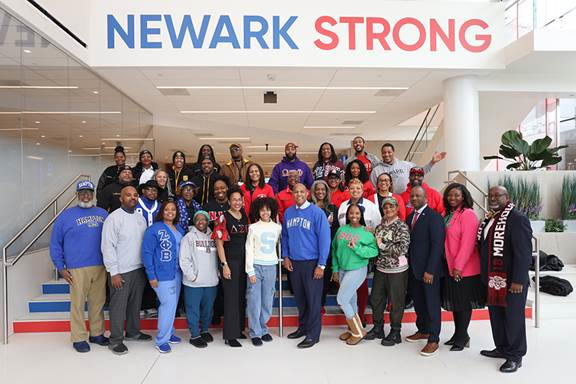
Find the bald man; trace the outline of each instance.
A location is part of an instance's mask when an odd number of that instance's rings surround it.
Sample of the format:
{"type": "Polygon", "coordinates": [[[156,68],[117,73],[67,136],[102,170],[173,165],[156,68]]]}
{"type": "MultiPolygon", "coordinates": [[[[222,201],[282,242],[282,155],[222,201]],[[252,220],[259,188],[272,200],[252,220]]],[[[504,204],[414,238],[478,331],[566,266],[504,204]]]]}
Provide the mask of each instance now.
{"type": "Polygon", "coordinates": [[[290,280],[299,313],[299,326],[296,331],[288,335],[288,339],[296,339],[305,338],[298,344],[298,348],[309,348],[318,343],[321,330],[321,305],[324,271],[330,248],[330,226],[325,214],[321,209],[307,201],[308,191],[303,184],[297,183],[292,190],[295,204],[286,210],[282,227],[282,251],[283,265],[290,273],[290,280]]]}
{"type": "Polygon", "coordinates": [[[529,279],[528,273],[532,254],[532,230],[528,218],[516,209],[511,201],[507,190],[501,186],[495,186],[490,189],[488,196],[489,207],[491,211],[480,226],[478,233],[478,242],[481,258],[481,275],[487,289],[487,301],[495,349],[481,351],[482,355],[487,357],[505,359],[505,363],[500,366],[500,371],[504,373],[516,372],[522,365],[522,359],[527,351],[525,320],[525,310],[529,279]]]}
{"type": "Polygon", "coordinates": [[[104,223],[101,244],[104,264],[108,273],[108,283],[110,291],[109,316],[110,322],[110,342],[109,349],[115,354],[121,355],[129,352],[123,340],[150,341],[152,336],[144,334],[140,331],[140,319],[139,314],[144,288],[147,281],[141,259],[141,245],[147,225],[146,220],[135,209],[139,197],[136,188],[127,185],[120,192],[120,199],[121,207],[110,214],[104,223]],[[126,321],[126,332],[124,336],[124,325],[126,321]]]}

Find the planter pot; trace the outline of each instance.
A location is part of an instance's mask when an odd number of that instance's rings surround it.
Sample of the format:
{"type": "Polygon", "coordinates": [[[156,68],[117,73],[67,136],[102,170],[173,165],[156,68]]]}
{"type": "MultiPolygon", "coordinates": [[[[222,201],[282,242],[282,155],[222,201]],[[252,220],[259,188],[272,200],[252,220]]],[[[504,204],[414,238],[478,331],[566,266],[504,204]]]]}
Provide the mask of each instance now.
{"type": "Polygon", "coordinates": [[[530,220],[531,225],[533,233],[534,232],[545,232],[545,221],[543,220],[530,220]]]}
{"type": "Polygon", "coordinates": [[[564,220],[564,224],[566,225],[565,232],[576,232],[576,220],[564,220]]]}

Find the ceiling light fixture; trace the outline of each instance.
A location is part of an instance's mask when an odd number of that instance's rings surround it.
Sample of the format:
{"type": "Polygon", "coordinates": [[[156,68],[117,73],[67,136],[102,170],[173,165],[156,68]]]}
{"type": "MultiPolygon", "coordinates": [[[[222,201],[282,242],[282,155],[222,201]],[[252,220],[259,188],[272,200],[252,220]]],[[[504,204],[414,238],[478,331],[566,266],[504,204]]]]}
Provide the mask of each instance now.
{"type": "Polygon", "coordinates": [[[0,131],[17,131],[34,130],[40,130],[37,128],[2,128],[4,129],[0,129],[0,131]]]}
{"type": "Polygon", "coordinates": [[[285,147],[283,145],[249,145],[251,146],[246,146],[247,149],[251,149],[266,148],[266,146],[271,149],[272,148],[279,148],[281,149],[285,147]]]}
{"type": "Polygon", "coordinates": [[[192,110],[188,111],[184,110],[179,113],[186,114],[373,114],[377,111],[355,111],[349,110],[345,111],[339,110],[330,111],[320,110],[310,110],[306,111],[298,110],[242,110],[212,110],[214,111],[198,110],[196,111],[192,110]]]}
{"type": "Polygon", "coordinates": [[[196,137],[200,140],[215,140],[215,141],[219,140],[226,141],[224,140],[235,141],[250,141],[251,139],[251,137],[196,137]]]}
{"type": "Polygon", "coordinates": [[[24,49],[23,52],[27,54],[33,53],[32,52],[32,51],[28,49],[24,49]]]}
{"type": "Polygon", "coordinates": [[[40,121],[35,121],[35,124],[40,124],[40,121]]]}
{"type": "Polygon", "coordinates": [[[99,91],[95,90],[91,92],[96,95],[99,94],[99,91]]]}
{"type": "MultiPolygon", "coordinates": [[[[103,138],[100,140],[111,141],[154,141],[154,138],[122,138],[120,139],[117,137],[113,138],[103,138]]],[[[105,142],[102,142],[102,144],[105,144],[105,142]]]]}
{"type": "Polygon", "coordinates": [[[77,89],[80,87],[76,86],[37,86],[33,85],[31,86],[0,86],[0,89],[77,89]]]}
{"type": "Polygon", "coordinates": [[[257,90],[271,90],[269,89],[278,90],[406,90],[410,87],[383,87],[365,86],[367,87],[359,86],[280,86],[269,85],[265,86],[157,86],[156,89],[196,89],[198,90],[207,89],[226,90],[224,89],[237,90],[248,90],[252,89],[257,90]]]}
{"type": "Polygon", "coordinates": [[[40,142],[36,142],[35,144],[36,146],[40,146],[40,142]]]}
{"type": "Polygon", "coordinates": [[[86,120],[82,120],[81,122],[82,124],[86,124],[86,120]]]}
{"type": "Polygon", "coordinates": [[[17,115],[21,114],[30,115],[35,115],[39,114],[40,115],[44,114],[48,115],[55,114],[122,114],[122,111],[0,111],[0,115],[17,115]]]}
{"type": "Polygon", "coordinates": [[[39,136],[42,138],[43,138],[47,137],[44,135],[39,136]]]}
{"type": "Polygon", "coordinates": [[[30,156],[27,156],[28,159],[41,161],[42,159],[43,161],[43,157],[28,155],[30,156]]]}
{"type": "Polygon", "coordinates": [[[354,129],[357,127],[353,126],[304,126],[303,129],[354,129]]]}
{"type": "Polygon", "coordinates": [[[82,138],[83,138],[83,135],[80,135],[77,137],[82,138]]]}

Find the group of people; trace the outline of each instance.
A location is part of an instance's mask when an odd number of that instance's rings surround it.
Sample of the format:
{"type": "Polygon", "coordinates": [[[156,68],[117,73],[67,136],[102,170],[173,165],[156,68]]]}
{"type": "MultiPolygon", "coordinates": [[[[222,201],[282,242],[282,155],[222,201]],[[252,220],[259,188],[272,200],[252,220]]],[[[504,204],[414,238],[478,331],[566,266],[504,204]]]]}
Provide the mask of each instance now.
{"type": "Polygon", "coordinates": [[[337,287],[337,301],[345,316],[348,329],[338,337],[349,345],[378,338],[385,347],[401,343],[401,325],[408,296],[414,303],[418,331],[404,339],[408,342],[426,341],[419,354],[426,356],[437,354],[439,348],[442,308],[453,313],[455,333],[446,343],[452,351],[461,351],[470,345],[468,328],[473,310],[488,305],[496,349],[480,352],[486,356],[507,359],[500,369],[505,373],[519,369],[526,350],[524,315],[531,249],[531,232],[528,220],[515,209],[503,187],[493,187],[489,195],[491,213],[480,226],[472,205],[472,198],[465,185],[452,183],[441,194],[423,182],[426,173],[447,154],[438,152],[424,168],[395,158],[393,144],[383,144],[380,159],[365,151],[365,140],[359,136],[353,140],[354,154],[342,164],[330,142],[322,144],[313,168],[297,158],[297,145],[288,142],[283,160],[275,166],[267,183],[261,166],[244,158],[240,144],[229,145],[231,159],[222,166],[217,163],[211,146],[201,146],[196,163],[188,166],[184,152],[175,151],[169,171],[160,170],[147,149],[141,152],[137,166],[129,167],[122,147],[116,147],[115,164],[105,170],[96,187],[89,180],[77,183],[78,205],[63,212],[54,223],[50,254],[61,276],[70,283],[72,344],[78,352],[89,352],[91,343],[107,346],[117,355],[129,352],[124,341],[147,341],[153,338],[140,331],[140,309],[157,308],[158,330],[155,340],[156,349],[165,354],[181,339],[174,334],[174,321],[179,307],[185,309],[192,346],[204,349],[213,339],[208,326],[224,317],[223,338],[230,347],[241,347],[248,317],[248,336],[255,347],[273,340],[267,327],[272,311],[279,257],[286,272],[299,310],[299,327],[287,337],[300,340],[298,348],[309,348],[319,342],[327,292],[337,287]],[[109,295],[110,337],[105,336],[102,310],[109,295]],[[366,332],[366,306],[370,301],[374,326],[366,332]],[[84,324],[84,304],[88,300],[89,334],[84,324]],[[384,331],[384,311],[390,311],[390,331],[384,331]],[[369,294],[367,277],[373,272],[373,286],[369,294]]]}

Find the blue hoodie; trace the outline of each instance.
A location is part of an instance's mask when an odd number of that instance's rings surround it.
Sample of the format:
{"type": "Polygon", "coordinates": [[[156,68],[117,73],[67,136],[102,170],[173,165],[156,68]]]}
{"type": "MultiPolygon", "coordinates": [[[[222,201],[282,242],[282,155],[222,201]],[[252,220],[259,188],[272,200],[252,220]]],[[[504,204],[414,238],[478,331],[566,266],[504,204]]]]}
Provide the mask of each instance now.
{"type": "Polygon", "coordinates": [[[86,208],[81,208],[77,206],[64,210],[56,220],[53,227],[50,246],[50,256],[57,270],[83,268],[81,267],[98,266],[103,265],[103,258],[100,246],[101,242],[103,223],[109,214],[103,209],[98,207],[86,208]]]}
{"type": "Polygon", "coordinates": [[[282,258],[287,257],[293,261],[297,261],[318,260],[318,265],[325,265],[330,251],[330,227],[326,215],[321,209],[314,205],[306,202],[299,208],[295,205],[288,208],[285,213],[282,228],[282,258]]]}
{"type": "Polygon", "coordinates": [[[179,244],[185,232],[178,224],[176,225],[177,233],[175,234],[171,228],[163,222],[156,222],[146,230],[143,240],[141,254],[144,267],[149,280],[168,281],[174,280],[179,269],[179,244]]]}
{"type": "Polygon", "coordinates": [[[275,194],[287,188],[288,186],[288,172],[292,170],[298,170],[300,177],[300,182],[310,189],[314,180],[310,169],[306,163],[295,157],[293,161],[289,161],[285,156],[281,162],[275,165],[268,183],[272,188],[275,194]]]}

